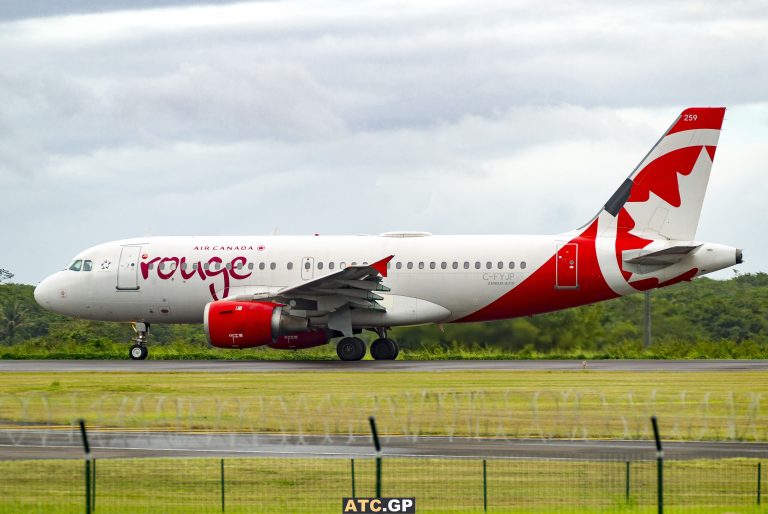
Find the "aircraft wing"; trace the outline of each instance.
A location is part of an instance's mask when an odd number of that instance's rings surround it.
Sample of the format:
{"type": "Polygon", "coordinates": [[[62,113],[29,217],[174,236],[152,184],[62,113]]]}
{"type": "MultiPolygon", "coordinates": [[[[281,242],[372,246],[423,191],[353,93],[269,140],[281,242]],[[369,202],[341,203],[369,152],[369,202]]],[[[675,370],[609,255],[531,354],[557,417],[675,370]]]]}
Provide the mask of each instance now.
{"type": "Polygon", "coordinates": [[[329,313],[347,307],[351,309],[362,309],[382,311],[387,310],[378,302],[384,298],[374,292],[388,292],[390,289],[380,283],[387,275],[387,265],[394,256],[392,255],[371,264],[356,265],[295,285],[286,287],[276,291],[243,295],[227,298],[227,300],[244,301],[272,301],[290,306],[292,310],[302,310],[313,316],[329,313]]]}

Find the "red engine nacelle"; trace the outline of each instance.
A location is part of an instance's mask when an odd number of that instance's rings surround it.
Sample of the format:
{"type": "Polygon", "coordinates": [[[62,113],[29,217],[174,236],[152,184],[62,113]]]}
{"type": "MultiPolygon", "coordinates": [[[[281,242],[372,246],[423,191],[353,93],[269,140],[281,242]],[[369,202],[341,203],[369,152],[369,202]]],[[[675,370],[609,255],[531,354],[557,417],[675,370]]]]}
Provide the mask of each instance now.
{"type": "Polygon", "coordinates": [[[270,348],[287,350],[290,349],[303,349],[327,344],[329,340],[328,333],[324,330],[316,329],[311,331],[279,336],[276,341],[269,345],[270,348]]]}
{"type": "Polygon", "coordinates": [[[294,333],[309,332],[309,326],[308,319],[284,314],[282,305],[270,302],[253,302],[215,301],[206,305],[204,312],[204,326],[208,342],[213,346],[223,348],[248,348],[278,342],[280,337],[294,333]]]}

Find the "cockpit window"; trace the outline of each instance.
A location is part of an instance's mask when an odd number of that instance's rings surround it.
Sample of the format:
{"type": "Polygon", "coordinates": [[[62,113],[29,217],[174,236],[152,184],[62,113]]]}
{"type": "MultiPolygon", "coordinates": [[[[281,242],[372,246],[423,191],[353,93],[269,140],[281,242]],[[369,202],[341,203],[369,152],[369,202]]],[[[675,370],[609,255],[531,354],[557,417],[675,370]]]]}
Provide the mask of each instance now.
{"type": "Polygon", "coordinates": [[[82,267],[82,260],[76,260],[70,265],[69,270],[76,271],[80,271],[82,267]]]}
{"type": "Polygon", "coordinates": [[[91,260],[86,260],[84,261],[83,262],[83,266],[82,271],[88,272],[86,271],[91,271],[93,267],[93,264],[91,260]]]}

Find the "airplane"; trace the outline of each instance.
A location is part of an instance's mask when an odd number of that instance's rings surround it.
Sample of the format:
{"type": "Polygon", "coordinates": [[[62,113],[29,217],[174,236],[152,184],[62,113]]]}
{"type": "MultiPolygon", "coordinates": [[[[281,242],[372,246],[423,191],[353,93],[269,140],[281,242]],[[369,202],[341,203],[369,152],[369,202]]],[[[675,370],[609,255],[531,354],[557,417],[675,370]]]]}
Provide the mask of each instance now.
{"type": "Polygon", "coordinates": [[[398,343],[386,335],[392,327],[422,324],[479,322],[528,316],[579,306],[683,282],[742,262],[742,249],[694,239],[726,108],[702,107],[685,109],[599,211],[582,228],[554,235],[433,235],[427,232],[395,232],[358,236],[200,236],[144,237],[105,243],[80,252],[66,269],[44,279],[34,290],[35,301],[49,310],[78,318],[132,323],[137,334],[128,354],[132,360],[146,360],[149,328],[154,323],[203,323],[208,342],[214,347],[235,349],[265,346],[277,349],[300,349],[323,345],[336,338],[338,358],[347,361],[361,360],[368,350],[359,335],[366,329],[378,334],[369,349],[373,360],[395,360],[399,353],[398,343]]]}

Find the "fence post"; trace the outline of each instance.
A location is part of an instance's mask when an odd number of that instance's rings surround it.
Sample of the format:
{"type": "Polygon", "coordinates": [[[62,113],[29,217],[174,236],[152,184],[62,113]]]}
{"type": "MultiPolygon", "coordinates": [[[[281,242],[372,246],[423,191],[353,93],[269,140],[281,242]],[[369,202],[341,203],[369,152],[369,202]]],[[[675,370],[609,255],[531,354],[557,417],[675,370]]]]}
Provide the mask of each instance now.
{"type": "Polygon", "coordinates": [[[486,459],[483,459],[483,494],[484,512],[488,513],[487,512],[487,470],[486,459]]]}
{"type": "Polygon", "coordinates": [[[376,459],[376,492],[375,497],[380,499],[381,495],[381,478],[382,471],[381,448],[376,427],[375,417],[369,417],[369,421],[372,433],[373,440],[377,454],[376,459]]]}
{"type": "Polygon", "coordinates": [[[757,506],[761,505],[761,479],[762,475],[761,470],[761,462],[757,462],[757,506]]]}
{"type": "Polygon", "coordinates": [[[354,458],[351,458],[351,476],[352,494],[352,498],[356,498],[355,476],[355,462],[354,458]]]}
{"type": "Polygon", "coordinates": [[[658,425],[656,416],[652,416],[651,418],[654,434],[657,452],[657,493],[658,513],[663,514],[663,468],[664,454],[659,433],[658,425]]]}
{"type": "Polygon", "coordinates": [[[85,455],[85,508],[86,514],[91,514],[91,469],[91,455],[86,432],[85,423],[83,419],[80,419],[79,422],[83,447],[85,455]]]}
{"type": "Polygon", "coordinates": [[[630,501],[630,465],[630,461],[628,460],[626,461],[625,486],[625,494],[626,502],[629,503],[630,501]]]}
{"type": "Polygon", "coordinates": [[[92,460],[92,465],[91,490],[92,488],[91,497],[91,509],[94,513],[96,509],[96,460],[94,457],[92,460]]]}
{"type": "Polygon", "coordinates": [[[221,508],[222,512],[225,512],[225,475],[224,460],[222,457],[220,460],[220,471],[221,493],[221,508]]]}

